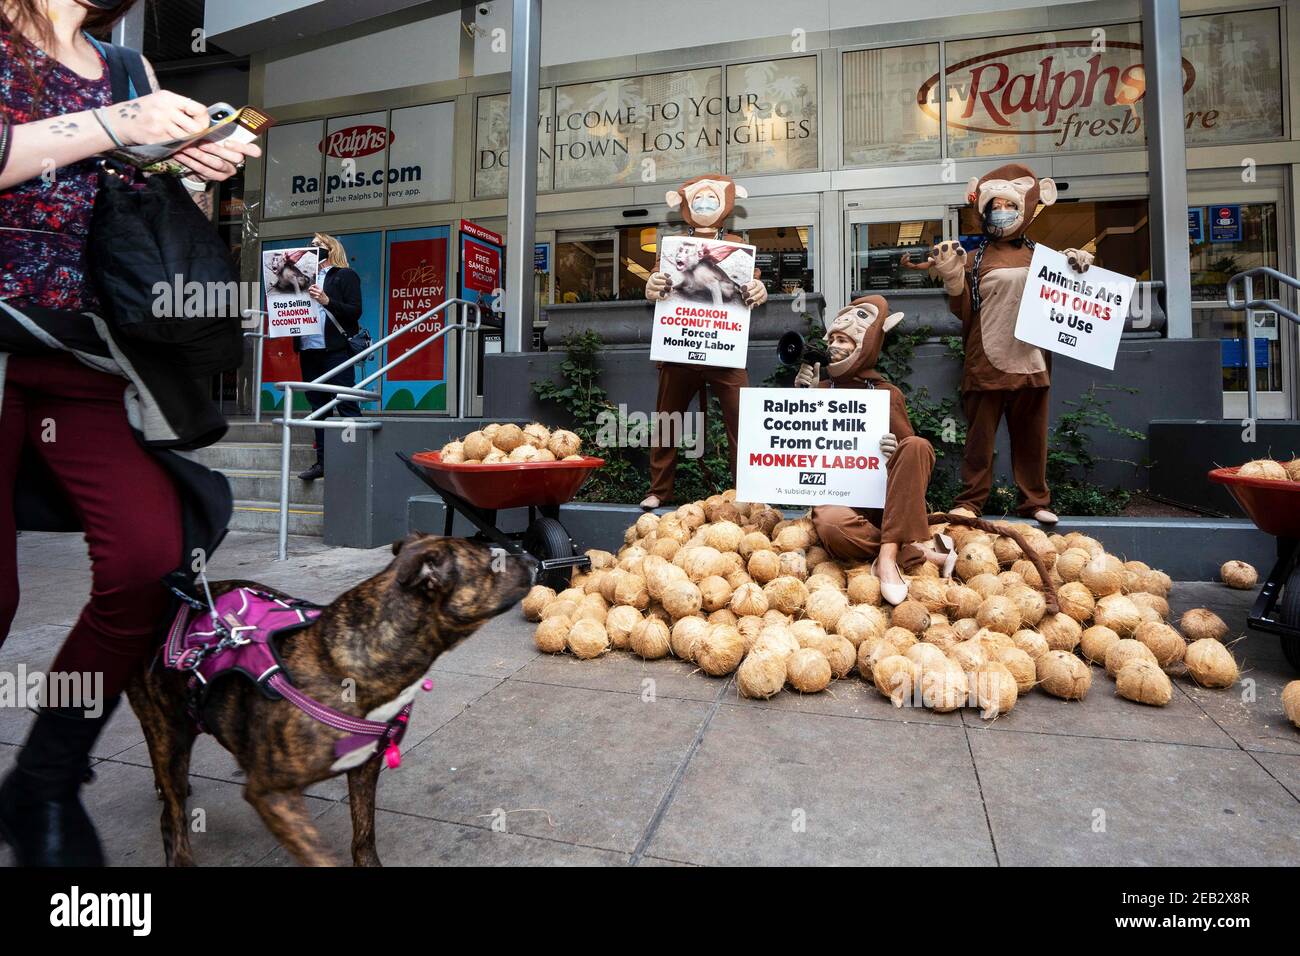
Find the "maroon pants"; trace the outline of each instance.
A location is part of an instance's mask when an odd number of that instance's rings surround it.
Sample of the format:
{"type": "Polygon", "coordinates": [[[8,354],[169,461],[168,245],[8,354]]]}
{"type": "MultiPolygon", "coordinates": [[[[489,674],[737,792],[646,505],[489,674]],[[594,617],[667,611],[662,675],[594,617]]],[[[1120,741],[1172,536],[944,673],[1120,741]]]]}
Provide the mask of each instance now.
{"type": "Polygon", "coordinates": [[[45,462],[82,521],[92,566],[92,587],[89,599],[50,668],[53,672],[103,674],[105,696],[115,696],[159,640],[158,628],[169,601],[160,579],[181,564],[182,533],[176,488],[161,465],[139,445],[128,425],[123,397],[127,384],[123,378],[90,369],[67,355],[43,357],[11,356],[8,362],[0,421],[0,643],[8,635],[19,601],[13,490],[23,444],[28,443],[45,462]]]}
{"type": "MultiPolygon", "coordinates": [[[[696,367],[670,363],[660,363],[656,412],[677,415],[685,413],[704,385],[719,399],[729,450],[730,477],[733,484],[736,467],[738,428],[739,389],[748,386],[746,369],[696,367]]],[[[665,503],[671,500],[677,464],[677,448],[662,441],[650,451],[651,493],[665,503]]],[[[700,408],[702,422],[706,421],[707,409],[707,403],[700,408]]]]}

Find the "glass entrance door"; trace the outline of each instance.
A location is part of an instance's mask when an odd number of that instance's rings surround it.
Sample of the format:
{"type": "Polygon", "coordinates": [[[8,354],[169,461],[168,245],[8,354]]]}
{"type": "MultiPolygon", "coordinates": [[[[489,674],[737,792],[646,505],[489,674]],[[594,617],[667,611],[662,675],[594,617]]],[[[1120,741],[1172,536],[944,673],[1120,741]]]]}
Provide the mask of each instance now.
{"type": "Polygon", "coordinates": [[[928,259],[932,246],[955,233],[955,215],[943,206],[870,210],[850,210],[846,217],[846,231],[849,237],[848,287],[851,298],[867,294],[886,294],[901,290],[916,290],[939,287],[941,283],[933,279],[921,264],[928,259]]]}

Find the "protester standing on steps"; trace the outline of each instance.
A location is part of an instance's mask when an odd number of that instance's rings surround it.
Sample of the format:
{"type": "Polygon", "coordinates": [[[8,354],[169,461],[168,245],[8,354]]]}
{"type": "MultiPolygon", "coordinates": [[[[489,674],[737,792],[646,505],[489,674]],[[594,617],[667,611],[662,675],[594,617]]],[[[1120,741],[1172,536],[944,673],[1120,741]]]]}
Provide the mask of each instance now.
{"type": "MultiPolygon", "coordinates": [[[[337,238],[319,232],[312,239],[312,246],[320,251],[321,258],[315,283],[307,292],[320,306],[324,321],[323,332],[295,339],[295,347],[299,352],[302,380],[311,382],[353,356],[347,341],[359,331],[362,306],[360,277],[349,267],[347,253],[337,238]]],[[[297,476],[306,482],[325,477],[325,429],[319,427],[315,432],[315,464],[297,476]]],[[[361,414],[359,404],[353,399],[341,399],[332,411],[344,418],[358,418],[361,414]]],[[[323,391],[307,391],[307,400],[314,411],[336,399],[336,394],[323,391]]],[[[355,366],[349,366],[328,380],[329,384],[352,387],[355,383],[355,366]]]]}
{"type": "MultiPolygon", "coordinates": [[[[115,98],[113,78],[139,61],[139,55],[97,44],[86,31],[104,32],[135,4],[132,0],[0,0],[0,643],[7,636],[20,600],[15,528],[82,532],[88,545],[92,579],[90,597],[50,666],[53,687],[82,686],[77,702],[44,694],[24,745],[0,787],[0,838],[11,844],[20,865],[102,866],[103,851],[80,797],[94,743],[114,712],[127,681],[158,647],[159,628],[172,600],[163,580],[190,579],[195,549],[211,553],[230,517],[231,497],[226,479],[171,450],[198,448],[217,440],[227,426],[202,389],[162,350],[128,356],[93,291],[95,277],[86,260],[98,180],[96,157],[115,146],[162,143],[207,129],[206,106],[167,91],[151,92],[132,82],[134,98],[115,98]]],[[[230,178],[258,146],[228,142],[187,148],[177,155],[197,176],[213,182],[230,178]]],[[[152,69],[136,70],[157,88],[152,69]]]]}

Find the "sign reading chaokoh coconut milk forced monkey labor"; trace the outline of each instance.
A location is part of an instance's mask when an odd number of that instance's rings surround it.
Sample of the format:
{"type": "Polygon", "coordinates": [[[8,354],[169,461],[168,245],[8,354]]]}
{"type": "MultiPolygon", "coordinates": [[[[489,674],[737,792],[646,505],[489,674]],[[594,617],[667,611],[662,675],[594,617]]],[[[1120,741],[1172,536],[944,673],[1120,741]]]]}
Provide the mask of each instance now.
{"type": "Polygon", "coordinates": [[[1017,340],[1112,371],[1136,283],[1134,279],[1095,266],[1082,273],[1072,269],[1065,255],[1040,244],[1035,247],[1020,305],[1014,334],[1017,340]]]}
{"type": "Polygon", "coordinates": [[[755,246],[733,242],[693,237],[667,236],[660,243],[660,270],[669,276],[671,284],[669,296],[656,302],[650,359],[654,361],[731,368],[744,368],[746,364],[751,310],[745,303],[742,290],[754,279],[755,246]]]}
{"type": "Polygon", "coordinates": [[[745,388],[740,391],[737,464],[737,499],[798,505],[838,504],[854,507],[877,508],[885,504],[886,460],[880,449],[880,438],[889,431],[889,391],[864,389],[745,388]]]}

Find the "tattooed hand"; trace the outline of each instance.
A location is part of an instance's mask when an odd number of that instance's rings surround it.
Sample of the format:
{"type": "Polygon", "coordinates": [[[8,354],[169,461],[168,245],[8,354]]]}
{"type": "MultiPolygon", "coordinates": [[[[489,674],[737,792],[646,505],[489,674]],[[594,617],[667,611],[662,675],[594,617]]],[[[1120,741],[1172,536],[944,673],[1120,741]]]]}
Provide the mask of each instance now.
{"type": "Polygon", "coordinates": [[[201,103],[168,91],[161,91],[105,108],[103,114],[124,145],[142,145],[159,143],[183,138],[205,130],[209,124],[207,110],[201,103]]]}

